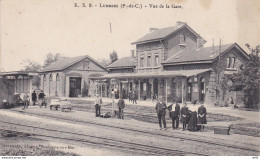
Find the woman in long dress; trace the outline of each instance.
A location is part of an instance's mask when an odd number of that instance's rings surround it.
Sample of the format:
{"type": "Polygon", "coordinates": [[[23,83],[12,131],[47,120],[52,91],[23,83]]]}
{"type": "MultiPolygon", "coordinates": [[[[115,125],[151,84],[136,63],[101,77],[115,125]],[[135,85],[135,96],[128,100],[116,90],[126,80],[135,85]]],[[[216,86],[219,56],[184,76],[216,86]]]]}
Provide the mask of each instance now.
{"type": "Polygon", "coordinates": [[[204,131],[204,124],[208,124],[207,123],[206,117],[207,113],[206,109],[203,104],[198,108],[198,124],[201,125],[201,126],[204,131]]]}

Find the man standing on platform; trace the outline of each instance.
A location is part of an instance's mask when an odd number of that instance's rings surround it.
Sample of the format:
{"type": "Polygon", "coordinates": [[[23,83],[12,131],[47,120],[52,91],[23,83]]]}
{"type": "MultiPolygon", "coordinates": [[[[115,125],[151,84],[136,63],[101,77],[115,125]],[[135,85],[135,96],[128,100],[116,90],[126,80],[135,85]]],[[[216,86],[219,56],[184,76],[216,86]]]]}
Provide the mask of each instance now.
{"type": "Polygon", "coordinates": [[[162,129],[161,120],[163,120],[164,129],[167,130],[166,125],[165,114],[166,116],[166,110],[167,106],[166,106],[165,102],[162,101],[162,99],[161,97],[158,101],[158,103],[157,103],[155,108],[157,111],[158,118],[160,129],[161,131],[162,129]]]}
{"type": "Polygon", "coordinates": [[[96,94],[95,105],[96,113],[96,117],[99,117],[100,115],[100,110],[102,102],[102,100],[99,96],[99,94],[96,94]]]}
{"type": "Polygon", "coordinates": [[[174,130],[175,128],[178,129],[179,125],[179,121],[180,111],[180,104],[179,106],[178,102],[176,102],[175,111],[173,114],[172,121],[173,126],[172,124],[173,128],[174,130]],[[176,123],[176,127],[175,126],[175,121],[176,123]]]}
{"type": "Polygon", "coordinates": [[[125,107],[125,103],[121,95],[120,98],[118,102],[118,107],[119,111],[118,115],[118,119],[124,119],[124,112],[123,111],[125,107]]]}
{"type": "MultiPolygon", "coordinates": [[[[45,95],[42,90],[38,96],[40,108],[42,105],[43,107],[45,95]]],[[[46,105],[45,104],[45,106],[46,106],[46,105]]]]}
{"type": "Polygon", "coordinates": [[[24,104],[24,109],[27,108],[28,108],[29,102],[29,97],[27,93],[25,93],[23,98],[24,104]]]}
{"type": "Polygon", "coordinates": [[[129,102],[132,100],[132,92],[129,88],[128,94],[129,102]]]}
{"type": "Polygon", "coordinates": [[[32,96],[33,105],[34,107],[37,99],[37,96],[35,92],[36,91],[33,91],[32,96]]]}
{"type": "Polygon", "coordinates": [[[181,109],[181,119],[183,123],[183,131],[186,130],[187,119],[187,115],[189,111],[186,103],[184,103],[184,105],[181,109]]]}
{"type": "Polygon", "coordinates": [[[137,93],[136,95],[136,90],[133,90],[132,93],[132,97],[133,105],[134,103],[137,104],[136,99],[137,93]]]}

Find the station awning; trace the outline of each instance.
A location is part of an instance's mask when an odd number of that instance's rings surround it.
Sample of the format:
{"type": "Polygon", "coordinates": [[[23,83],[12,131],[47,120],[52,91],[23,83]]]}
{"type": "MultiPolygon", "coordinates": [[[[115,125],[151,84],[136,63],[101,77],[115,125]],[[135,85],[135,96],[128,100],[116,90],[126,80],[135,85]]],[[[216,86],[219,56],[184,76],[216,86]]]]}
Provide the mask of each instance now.
{"type": "Polygon", "coordinates": [[[0,72],[0,76],[36,76],[37,74],[37,72],[33,72],[23,71],[13,71],[9,72],[0,72]]]}
{"type": "Polygon", "coordinates": [[[195,70],[183,70],[171,71],[153,72],[134,73],[117,73],[107,74],[101,77],[94,77],[90,79],[108,79],[129,78],[150,78],[157,77],[155,78],[166,77],[178,77],[176,76],[183,77],[188,77],[199,74],[206,72],[211,71],[211,69],[199,69],[195,70]]]}

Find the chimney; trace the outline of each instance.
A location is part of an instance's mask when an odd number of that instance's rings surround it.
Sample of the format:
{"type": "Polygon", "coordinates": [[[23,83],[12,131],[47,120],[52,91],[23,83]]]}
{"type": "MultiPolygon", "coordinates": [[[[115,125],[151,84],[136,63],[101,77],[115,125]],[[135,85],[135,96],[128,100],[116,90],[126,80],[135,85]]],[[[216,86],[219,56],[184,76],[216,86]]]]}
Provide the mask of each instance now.
{"type": "Polygon", "coordinates": [[[204,39],[199,36],[197,39],[197,48],[199,48],[203,47],[205,42],[204,39]]]}
{"type": "Polygon", "coordinates": [[[176,26],[179,26],[183,24],[188,24],[185,22],[177,21],[176,24],[176,26]]]}
{"type": "Polygon", "coordinates": [[[135,57],[135,51],[133,50],[131,50],[131,58],[134,59],[135,57]]]}
{"type": "Polygon", "coordinates": [[[150,32],[154,32],[152,31],[158,30],[158,28],[150,28],[150,32]]]}
{"type": "Polygon", "coordinates": [[[215,52],[214,39],[212,39],[212,48],[211,53],[214,54],[215,52]]]}

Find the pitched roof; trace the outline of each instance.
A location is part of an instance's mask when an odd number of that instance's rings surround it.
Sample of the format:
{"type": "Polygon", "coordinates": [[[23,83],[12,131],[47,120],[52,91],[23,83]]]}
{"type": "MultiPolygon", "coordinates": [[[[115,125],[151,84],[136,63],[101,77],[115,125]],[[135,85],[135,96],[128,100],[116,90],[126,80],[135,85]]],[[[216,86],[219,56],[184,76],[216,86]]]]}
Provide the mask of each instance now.
{"type": "MultiPolygon", "coordinates": [[[[201,61],[208,61],[210,62],[214,60],[219,54],[219,46],[216,46],[214,50],[214,54],[212,51],[212,47],[207,47],[198,49],[194,49],[190,50],[186,49],[180,51],[169,58],[165,61],[164,60],[163,64],[178,63],[192,62],[201,61]]],[[[221,55],[229,49],[235,47],[233,46],[237,46],[241,49],[236,43],[231,44],[221,45],[221,55]]],[[[244,56],[249,56],[244,52],[246,55],[244,56]]]]}
{"type": "Polygon", "coordinates": [[[136,41],[131,44],[143,43],[143,42],[159,40],[163,39],[176,32],[185,27],[195,34],[197,36],[201,36],[198,34],[185,23],[181,24],[177,26],[169,27],[156,30],[153,31],[145,35],[136,41]]]}
{"type": "Polygon", "coordinates": [[[81,61],[82,60],[86,58],[88,58],[97,64],[102,68],[105,70],[105,68],[96,61],[87,55],[83,56],[71,57],[67,57],[56,62],[44,68],[40,71],[38,72],[43,72],[54,71],[66,69],[67,67],[71,66],[76,63],[81,61]]]}
{"type": "Polygon", "coordinates": [[[135,64],[133,59],[131,58],[133,57],[123,57],[119,59],[108,66],[106,67],[108,68],[112,69],[110,68],[126,67],[135,67],[135,64]]]}

